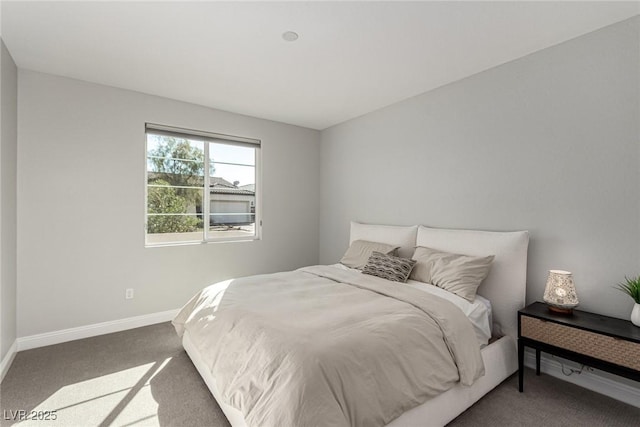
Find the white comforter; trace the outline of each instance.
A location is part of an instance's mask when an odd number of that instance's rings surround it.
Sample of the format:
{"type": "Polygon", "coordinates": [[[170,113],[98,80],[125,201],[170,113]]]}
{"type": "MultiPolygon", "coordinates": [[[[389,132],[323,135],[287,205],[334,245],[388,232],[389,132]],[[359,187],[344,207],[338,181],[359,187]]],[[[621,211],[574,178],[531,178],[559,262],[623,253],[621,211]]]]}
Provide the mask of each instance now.
{"type": "Polygon", "coordinates": [[[472,326],[463,313],[450,302],[398,283],[328,266],[315,266],[289,272],[249,277],[222,282],[204,289],[188,302],[173,322],[179,335],[187,330],[213,376],[225,402],[241,411],[249,426],[384,426],[405,411],[448,389],[459,381],[468,386],[485,372],[472,326]]]}

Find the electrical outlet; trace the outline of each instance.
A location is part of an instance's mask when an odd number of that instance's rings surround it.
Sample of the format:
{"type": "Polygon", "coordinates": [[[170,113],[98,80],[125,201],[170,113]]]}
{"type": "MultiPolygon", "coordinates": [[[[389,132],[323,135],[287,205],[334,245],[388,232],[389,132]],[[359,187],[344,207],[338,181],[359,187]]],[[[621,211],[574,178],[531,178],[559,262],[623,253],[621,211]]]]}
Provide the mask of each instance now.
{"type": "Polygon", "coordinates": [[[125,290],[125,299],[133,299],[134,297],[134,290],[133,288],[129,288],[125,290]]]}

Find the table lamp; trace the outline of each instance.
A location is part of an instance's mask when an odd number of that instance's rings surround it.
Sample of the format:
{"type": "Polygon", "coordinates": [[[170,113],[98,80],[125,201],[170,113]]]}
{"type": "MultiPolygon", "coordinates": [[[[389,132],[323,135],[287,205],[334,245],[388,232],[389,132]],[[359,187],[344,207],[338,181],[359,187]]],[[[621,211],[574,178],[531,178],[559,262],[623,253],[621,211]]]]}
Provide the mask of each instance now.
{"type": "Polygon", "coordinates": [[[564,314],[571,314],[573,309],[579,303],[571,272],[560,270],[550,270],[545,289],[543,298],[551,311],[564,314]]]}

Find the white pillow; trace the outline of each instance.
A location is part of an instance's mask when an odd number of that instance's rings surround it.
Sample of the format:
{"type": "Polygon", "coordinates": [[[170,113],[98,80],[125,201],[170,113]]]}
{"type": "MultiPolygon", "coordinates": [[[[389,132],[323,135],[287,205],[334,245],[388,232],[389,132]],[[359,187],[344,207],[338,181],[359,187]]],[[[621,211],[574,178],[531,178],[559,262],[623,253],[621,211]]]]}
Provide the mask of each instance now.
{"type": "Polygon", "coordinates": [[[362,240],[385,243],[399,247],[398,252],[398,256],[405,258],[410,258],[414,251],[416,244],[416,238],[418,226],[394,226],[384,225],[364,224],[355,222],[351,222],[350,239],[349,244],[357,240],[362,240]]]}
{"type": "Polygon", "coordinates": [[[412,279],[432,284],[473,302],[476,295],[477,289],[489,273],[494,256],[493,255],[477,257],[447,252],[425,247],[417,246],[412,257],[417,262],[411,274],[412,279]]]}
{"type": "Polygon", "coordinates": [[[496,232],[469,230],[438,229],[421,226],[418,229],[416,246],[424,246],[448,252],[459,253],[475,256],[483,256],[494,255],[494,260],[490,272],[478,289],[478,293],[492,301],[494,325],[494,333],[498,335],[503,334],[517,337],[517,311],[525,305],[526,289],[527,257],[529,235],[527,231],[504,232],[496,232]]]}
{"type": "Polygon", "coordinates": [[[398,246],[379,242],[374,242],[363,240],[357,240],[352,242],[340,261],[340,263],[345,265],[350,268],[363,269],[367,263],[371,255],[375,252],[379,252],[385,254],[395,254],[398,246]]]}

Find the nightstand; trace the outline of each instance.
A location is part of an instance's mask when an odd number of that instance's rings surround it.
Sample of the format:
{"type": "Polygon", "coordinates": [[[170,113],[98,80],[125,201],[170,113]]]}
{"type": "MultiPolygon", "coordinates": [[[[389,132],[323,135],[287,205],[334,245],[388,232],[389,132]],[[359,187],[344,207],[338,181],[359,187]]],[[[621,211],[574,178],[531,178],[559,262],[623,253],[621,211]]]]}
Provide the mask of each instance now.
{"type": "Polygon", "coordinates": [[[572,315],[564,315],[551,312],[545,303],[536,302],[518,311],[518,353],[519,375],[519,391],[523,392],[523,367],[525,346],[534,348],[536,352],[536,374],[540,375],[540,353],[545,352],[595,368],[635,380],[640,382],[640,329],[628,321],[578,310],[574,310],[572,315]]]}

